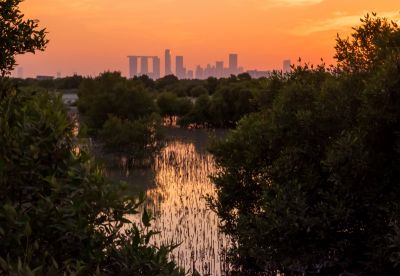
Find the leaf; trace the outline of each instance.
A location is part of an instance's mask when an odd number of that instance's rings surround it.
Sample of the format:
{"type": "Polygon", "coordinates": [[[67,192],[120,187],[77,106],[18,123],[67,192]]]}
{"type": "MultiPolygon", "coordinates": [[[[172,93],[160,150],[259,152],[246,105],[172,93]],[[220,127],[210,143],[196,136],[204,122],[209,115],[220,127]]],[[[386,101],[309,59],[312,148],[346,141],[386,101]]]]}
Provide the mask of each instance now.
{"type": "Polygon", "coordinates": [[[147,211],[146,208],[145,208],[143,212],[142,218],[142,222],[145,227],[150,227],[151,225],[150,223],[151,217],[147,211]]]}

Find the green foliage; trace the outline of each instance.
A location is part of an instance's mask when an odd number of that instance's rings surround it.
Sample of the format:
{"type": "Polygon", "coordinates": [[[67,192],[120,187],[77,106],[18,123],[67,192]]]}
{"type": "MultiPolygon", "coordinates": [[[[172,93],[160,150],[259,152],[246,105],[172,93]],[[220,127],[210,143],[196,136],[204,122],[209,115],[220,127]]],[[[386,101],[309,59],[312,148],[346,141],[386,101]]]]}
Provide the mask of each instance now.
{"type": "Polygon", "coordinates": [[[167,75],[157,80],[155,85],[157,89],[162,91],[163,90],[179,82],[179,81],[177,77],[173,75],[167,75]]]}
{"type": "Polygon", "coordinates": [[[157,101],[157,105],[160,111],[160,115],[163,116],[173,116],[178,114],[179,110],[179,106],[178,97],[174,94],[170,92],[163,92],[158,96],[157,101]]]}
{"type": "Polygon", "coordinates": [[[218,79],[213,77],[209,77],[206,81],[206,86],[208,90],[209,94],[213,94],[216,90],[218,86],[218,79]]]}
{"type": "Polygon", "coordinates": [[[250,113],[255,110],[252,105],[253,93],[249,89],[246,84],[242,83],[233,83],[222,87],[213,95],[213,99],[211,103],[210,110],[212,120],[214,125],[221,126],[229,126],[231,127],[235,125],[237,121],[241,119],[245,115],[250,113]]]}
{"type": "Polygon", "coordinates": [[[194,124],[199,126],[206,125],[209,120],[209,114],[208,110],[210,105],[210,97],[207,95],[202,95],[196,99],[195,103],[192,110],[178,121],[178,124],[183,126],[187,126],[190,124],[194,124]]]}
{"type": "Polygon", "coordinates": [[[247,73],[242,73],[240,74],[236,77],[240,80],[250,80],[251,78],[251,76],[247,73]]]}
{"type": "Polygon", "coordinates": [[[362,24],[359,26],[353,28],[354,31],[351,36],[344,39],[338,36],[336,40],[337,43],[335,47],[336,51],[335,59],[337,59],[339,67],[342,69],[354,72],[365,72],[373,68],[374,65],[380,64],[389,56],[398,51],[398,48],[400,44],[400,29],[396,23],[385,18],[381,18],[372,12],[372,16],[368,14],[360,20],[362,24]]]}
{"type": "Polygon", "coordinates": [[[106,72],[95,78],[84,78],[76,76],[53,80],[40,81],[33,79],[13,80],[20,87],[38,87],[51,90],[55,89],[61,92],[72,93],[77,85],[80,85],[79,94],[78,108],[89,129],[90,135],[95,135],[102,127],[110,115],[124,119],[128,119],[132,121],[149,116],[156,111],[163,117],[170,117],[170,122],[174,121],[173,117],[177,117],[178,124],[183,127],[189,126],[194,127],[234,127],[242,117],[261,108],[267,101],[272,102],[269,93],[271,86],[278,85],[284,78],[277,73],[270,79],[251,79],[245,74],[239,78],[234,76],[224,79],[218,79],[211,77],[206,80],[178,80],[174,75],[166,76],[154,82],[146,76],[137,77],[127,80],[118,72],[106,72]]]}
{"type": "MultiPolygon", "coordinates": [[[[214,177],[218,196],[209,201],[223,222],[222,230],[234,240],[229,259],[236,269],[249,274],[260,272],[294,274],[313,274],[336,275],[342,274],[399,275],[399,238],[400,156],[400,43],[390,46],[387,52],[383,44],[380,48],[385,54],[376,48],[374,54],[369,52],[370,46],[351,40],[347,47],[339,43],[339,54],[353,51],[353,45],[359,45],[357,52],[368,53],[364,68],[360,71],[361,60],[343,57],[339,69],[346,64],[344,70],[329,71],[322,65],[315,68],[307,65],[297,67],[288,77],[272,79],[264,92],[270,99],[264,98],[263,93],[256,95],[264,101],[260,111],[245,117],[224,140],[215,142],[211,149],[220,170],[214,177]]],[[[399,31],[393,28],[386,32],[386,20],[367,17],[362,26],[354,29],[353,40],[358,40],[364,30],[374,25],[379,27],[371,30],[373,37],[384,34],[379,41],[389,41],[393,37],[397,37],[399,31]]]]}
{"type": "Polygon", "coordinates": [[[162,144],[162,136],[160,130],[161,125],[160,118],[155,113],[157,109],[152,96],[147,88],[143,87],[143,78],[130,80],[123,78],[119,72],[107,72],[94,79],[90,78],[83,80],[79,91],[78,109],[83,116],[83,120],[87,124],[90,134],[97,135],[103,145],[106,152],[126,156],[132,165],[139,165],[150,164],[150,161],[159,150],[162,144]]]}
{"type": "Polygon", "coordinates": [[[208,94],[208,90],[203,86],[201,85],[200,85],[193,87],[190,91],[190,96],[194,97],[198,97],[205,94],[208,94]]]}
{"type": "Polygon", "coordinates": [[[253,92],[251,86],[245,82],[226,82],[220,81],[220,84],[217,90],[211,97],[204,93],[196,99],[193,109],[177,122],[181,125],[195,124],[199,126],[216,127],[234,127],[237,121],[247,114],[256,111],[256,106],[253,102],[255,92],[253,92]]]}
{"type": "Polygon", "coordinates": [[[135,120],[149,116],[156,111],[155,105],[151,96],[146,89],[141,86],[134,85],[121,76],[120,72],[106,72],[94,79],[84,79],[81,85],[79,92],[78,108],[84,117],[88,127],[95,131],[101,128],[110,114],[124,119],[135,120]]]}
{"type": "Polygon", "coordinates": [[[7,88],[8,94],[0,99],[0,270],[0,274],[15,275],[60,275],[64,274],[97,275],[183,275],[172,261],[168,261],[168,253],[172,250],[171,246],[154,247],[149,245],[149,241],[154,232],[149,229],[151,218],[147,213],[143,217],[143,229],[129,222],[127,215],[138,213],[138,207],[145,198],[136,199],[123,197],[120,184],[110,184],[102,175],[100,170],[86,153],[75,154],[71,131],[72,125],[64,110],[61,100],[44,92],[18,91],[7,88]]]}
{"type": "Polygon", "coordinates": [[[0,0],[0,30],[1,34],[0,47],[0,72],[2,77],[11,72],[16,64],[15,55],[22,54],[28,52],[34,53],[37,50],[43,50],[48,41],[45,37],[45,29],[38,29],[38,20],[24,19],[22,14],[18,7],[22,0],[0,0]]]}
{"type": "Polygon", "coordinates": [[[159,151],[163,147],[162,140],[163,136],[160,130],[160,126],[161,120],[160,120],[156,115],[133,121],[127,120],[128,119],[123,120],[117,117],[111,116],[104,124],[99,134],[101,139],[104,144],[104,149],[108,152],[113,153],[117,153],[121,155],[126,155],[132,165],[136,164],[137,165],[144,163],[149,163],[152,159],[159,151]]]}

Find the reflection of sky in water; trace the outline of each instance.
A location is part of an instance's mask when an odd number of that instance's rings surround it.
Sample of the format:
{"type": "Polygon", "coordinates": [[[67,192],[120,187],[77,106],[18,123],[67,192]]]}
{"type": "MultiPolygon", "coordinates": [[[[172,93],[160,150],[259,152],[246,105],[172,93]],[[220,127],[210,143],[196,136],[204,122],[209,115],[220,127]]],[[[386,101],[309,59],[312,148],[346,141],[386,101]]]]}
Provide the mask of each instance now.
{"type": "MultiPolygon", "coordinates": [[[[180,243],[181,245],[173,251],[173,257],[178,264],[191,272],[193,265],[202,274],[220,275],[224,268],[224,262],[221,262],[220,251],[226,247],[226,240],[222,234],[218,233],[218,219],[215,213],[208,209],[204,198],[207,194],[214,195],[215,193],[213,185],[208,177],[215,170],[213,158],[202,149],[198,150],[196,141],[175,136],[162,151],[155,162],[155,178],[156,186],[147,190],[147,196],[149,200],[148,207],[156,217],[151,226],[162,233],[154,237],[152,242],[156,245],[163,243],[180,243]]],[[[201,139],[201,132],[197,132],[194,139],[201,139]]],[[[195,133],[190,133],[192,138],[195,133]]]]}

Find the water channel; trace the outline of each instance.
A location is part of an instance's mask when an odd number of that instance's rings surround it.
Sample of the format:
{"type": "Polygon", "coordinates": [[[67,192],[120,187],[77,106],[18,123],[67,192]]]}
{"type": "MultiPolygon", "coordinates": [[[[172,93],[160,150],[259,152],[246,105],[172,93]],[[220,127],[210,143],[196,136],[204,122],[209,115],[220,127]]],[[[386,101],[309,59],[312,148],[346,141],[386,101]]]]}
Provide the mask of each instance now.
{"type": "MultiPolygon", "coordinates": [[[[189,273],[193,272],[193,267],[202,275],[224,275],[227,268],[224,253],[228,245],[226,237],[219,232],[218,227],[219,222],[216,214],[207,208],[205,196],[215,194],[213,182],[208,177],[215,172],[214,160],[210,154],[206,152],[207,143],[210,132],[205,130],[191,130],[175,128],[167,129],[167,141],[166,145],[156,159],[153,168],[145,169],[123,170],[115,168],[108,169],[108,175],[112,178],[126,181],[131,192],[145,191],[149,202],[147,208],[151,210],[156,219],[152,223],[152,228],[161,232],[150,241],[155,245],[174,243],[181,244],[173,252],[171,256],[175,261],[189,273]]],[[[222,136],[224,131],[213,131],[212,134],[216,136],[222,136]]]]}

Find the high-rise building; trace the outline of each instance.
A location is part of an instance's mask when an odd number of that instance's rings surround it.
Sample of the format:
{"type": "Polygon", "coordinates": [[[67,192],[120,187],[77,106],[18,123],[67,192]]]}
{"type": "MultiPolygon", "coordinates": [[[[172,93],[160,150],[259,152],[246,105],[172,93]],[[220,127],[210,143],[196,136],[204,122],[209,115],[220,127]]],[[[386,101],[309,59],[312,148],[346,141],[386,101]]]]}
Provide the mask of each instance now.
{"type": "Polygon", "coordinates": [[[230,55],[229,53],[229,68],[228,66],[229,74],[231,74],[236,75],[238,72],[238,55],[236,54],[231,53],[230,55]]]}
{"type": "Polygon", "coordinates": [[[132,78],[137,75],[138,63],[138,57],[136,56],[128,56],[129,60],[129,77],[132,78]]]}
{"type": "Polygon", "coordinates": [[[198,79],[203,79],[204,77],[204,69],[199,65],[197,65],[195,72],[195,78],[198,79]]]}
{"type": "Polygon", "coordinates": [[[171,75],[172,73],[171,58],[171,54],[169,49],[166,49],[165,52],[165,75],[171,75]]]}
{"type": "Polygon", "coordinates": [[[146,75],[150,77],[151,78],[156,79],[160,78],[160,58],[157,56],[128,56],[129,60],[129,77],[132,78],[136,76],[142,75],[146,75]],[[150,72],[149,67],[149,58],[150,60],[151,58],[152,62],[150,69],[152,69],[150,72]],[[139,61],[140,63],[140,71],[139,73],[138,67],[139,61]]]}
{"type": "Polygon", "coordinates": [[[160,78],[160,58],[156,56],[152,57],[153,59],[153,69],[152,78],[155,80],[159,78],[160,78]]]}
{"type": "Polygon", "coordinates": [[[286,60],[283,60],[283,73],[287,73],[291,71],[291,63],[290,59],[286,60]]]}
{"type": "Polygon", "coordinates": [[[143,75],[148,75],[149,72],[148,67],[148,57],[146,56],[142,56],[141,59],[141,66],[140,70],[141,68],[140,74],[143,75]]]}
{"type": "Polygon", "coordinates": [[[188,70],[186,76],[187,74],[187,78],[189,79],[193,79],[194,74],[193,70],[188,70]]]}
{"type": "Polygon", "coordinates": [[[176,75],[179,79],[183,79],[186,78],[185,69],[183,65],[183,56],[176,56],[176,75]]]}
{"type": "Polygon", "coordinates": [[[218,61],[216,62],[215,73],[215,77],[220,78],[222,78],[224,74],[224,70],[223,61],[218,61]]]}
{"type": "Polygon", "coordinates": [[[205,67],[203,78],[207,78],[213,76],[215,76],[215,67],[210,65],[211,64],[207,64],[206,69],[205,67]]]}

